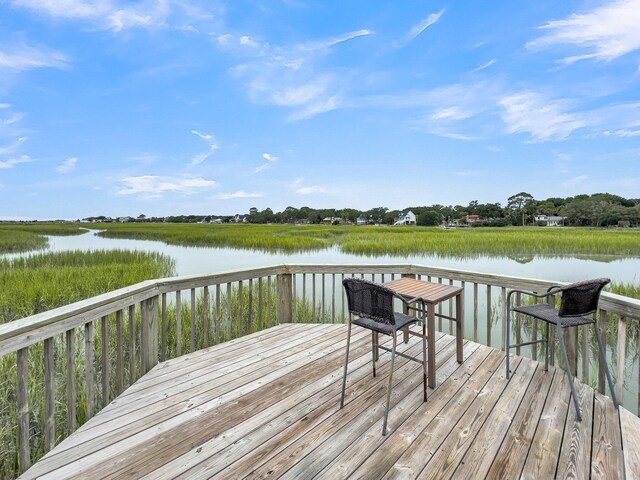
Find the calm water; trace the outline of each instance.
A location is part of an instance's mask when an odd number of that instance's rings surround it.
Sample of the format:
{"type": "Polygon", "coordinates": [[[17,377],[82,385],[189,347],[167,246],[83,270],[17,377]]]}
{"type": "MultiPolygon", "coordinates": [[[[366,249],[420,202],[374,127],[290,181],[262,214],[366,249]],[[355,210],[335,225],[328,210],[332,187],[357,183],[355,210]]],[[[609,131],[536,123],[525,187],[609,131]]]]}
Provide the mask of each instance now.
{"type": "Polygon", "coordinates": [[[587,278],[608,277],[614,281],[640,283],[640,258],[632,258],[613,256],[601,256],[596,258],[578,257],[559,257],[549,258],[537,256],[529,258],[487,257],[465,259],[445,258],[427,254],[404,256],[387,255],[371,257],[342,253],[336,246],[322,251],[290,254],[270,253],[229,248],[187,247],[169,245],[156,241],[149,241],[118,239],[107,239],[95,236],[95,230],[82,235],[62,237],[49,236],[49,247],[46,251],[113,249],[126,249],[161,252],[173,258],[176,263],[176,274],[181,275],[200,274],[289,263],[350,264],[369,264],[414,263],[429,266],[434,266],[563,282],[570,282],[587,278]]]}

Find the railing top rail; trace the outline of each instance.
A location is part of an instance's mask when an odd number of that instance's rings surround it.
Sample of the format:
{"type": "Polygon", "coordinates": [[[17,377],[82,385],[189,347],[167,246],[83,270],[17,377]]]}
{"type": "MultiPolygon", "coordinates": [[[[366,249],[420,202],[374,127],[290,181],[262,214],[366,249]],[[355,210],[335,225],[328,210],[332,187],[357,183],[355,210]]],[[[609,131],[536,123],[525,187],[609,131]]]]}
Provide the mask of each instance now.
{"type": "MultiPolygon", "coordinates": [[[[413,264],[282,264],[252,269],[235,270],[211,274],[182,276],[149,280],[18,320],[0,325],[0,356],[17,350],[128,306],[163,293],[221,283],[226,283],[284,273],[295,274],[306,273],[327,274],[357,273],[394,274],[417,274],[502,287],[532,290],[546,289],[550,285],[567,283],[535,279],[413,264]]],[[[619,315],[640,319],[640,301],[619,295],[603,292],[600,305],[606,310],[619,315]]]]}

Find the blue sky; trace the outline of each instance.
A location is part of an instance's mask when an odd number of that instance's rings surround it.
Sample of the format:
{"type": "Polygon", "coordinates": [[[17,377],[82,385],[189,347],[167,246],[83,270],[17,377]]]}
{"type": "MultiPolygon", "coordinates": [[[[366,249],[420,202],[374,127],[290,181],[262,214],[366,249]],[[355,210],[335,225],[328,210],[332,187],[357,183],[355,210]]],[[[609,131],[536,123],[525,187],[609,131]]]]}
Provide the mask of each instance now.
{"type": "Polygon", "coordinates": [[[640,197],[640,0],[600,1],[475,1],[433,2],[405,0],[401,2],[273,0],[253,1],[143,0],[0,0],[0,218],[73,219],[96,215],[244,214],[251,207],[281,209],[290,206],[373,208],[432,204],[505,203],[508,197],[524,190],[539,199],[605,191],[630,198],[640,197]]]}

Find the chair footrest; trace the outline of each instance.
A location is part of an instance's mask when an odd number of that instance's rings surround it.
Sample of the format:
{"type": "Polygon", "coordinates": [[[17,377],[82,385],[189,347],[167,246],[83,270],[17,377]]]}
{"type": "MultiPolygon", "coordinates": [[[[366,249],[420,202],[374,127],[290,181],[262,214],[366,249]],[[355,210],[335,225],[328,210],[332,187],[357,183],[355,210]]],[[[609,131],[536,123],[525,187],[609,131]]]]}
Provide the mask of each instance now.
{"type": "MultiPolygon", "coordinates": [[[[395,354],[402,357],[422,364],[423,360],[416,357],[413,357],[405,354],[396,350],[395,354]]],[[[389,348],[384,346],[379,345],[375,345],[380,349],[388,352],[392,352],[392,349],[389,348]]]]}
{"type": "Polygon", "coordinates": [[[547,341],[543,339],[541,340],[526,342],[518,344],[510,344],[508,347],[508,349],[510,349],[518,347],[526,346],[535,344],[544,343],[547,341]]]}

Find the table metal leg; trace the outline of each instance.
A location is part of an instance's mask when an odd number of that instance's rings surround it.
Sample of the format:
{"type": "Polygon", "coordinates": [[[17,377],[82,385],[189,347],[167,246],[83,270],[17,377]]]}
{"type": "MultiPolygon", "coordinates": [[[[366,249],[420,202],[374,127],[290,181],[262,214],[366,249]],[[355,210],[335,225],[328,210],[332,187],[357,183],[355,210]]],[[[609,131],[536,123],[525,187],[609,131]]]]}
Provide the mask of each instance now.
{"type": "Polygon", "coordinates": [[[427,312],[427,331],[428,377],[428,383],[430,388],[436,388],[436,366],[435,343],[435,310],[434,305],[429,305],[427,312]]]}

